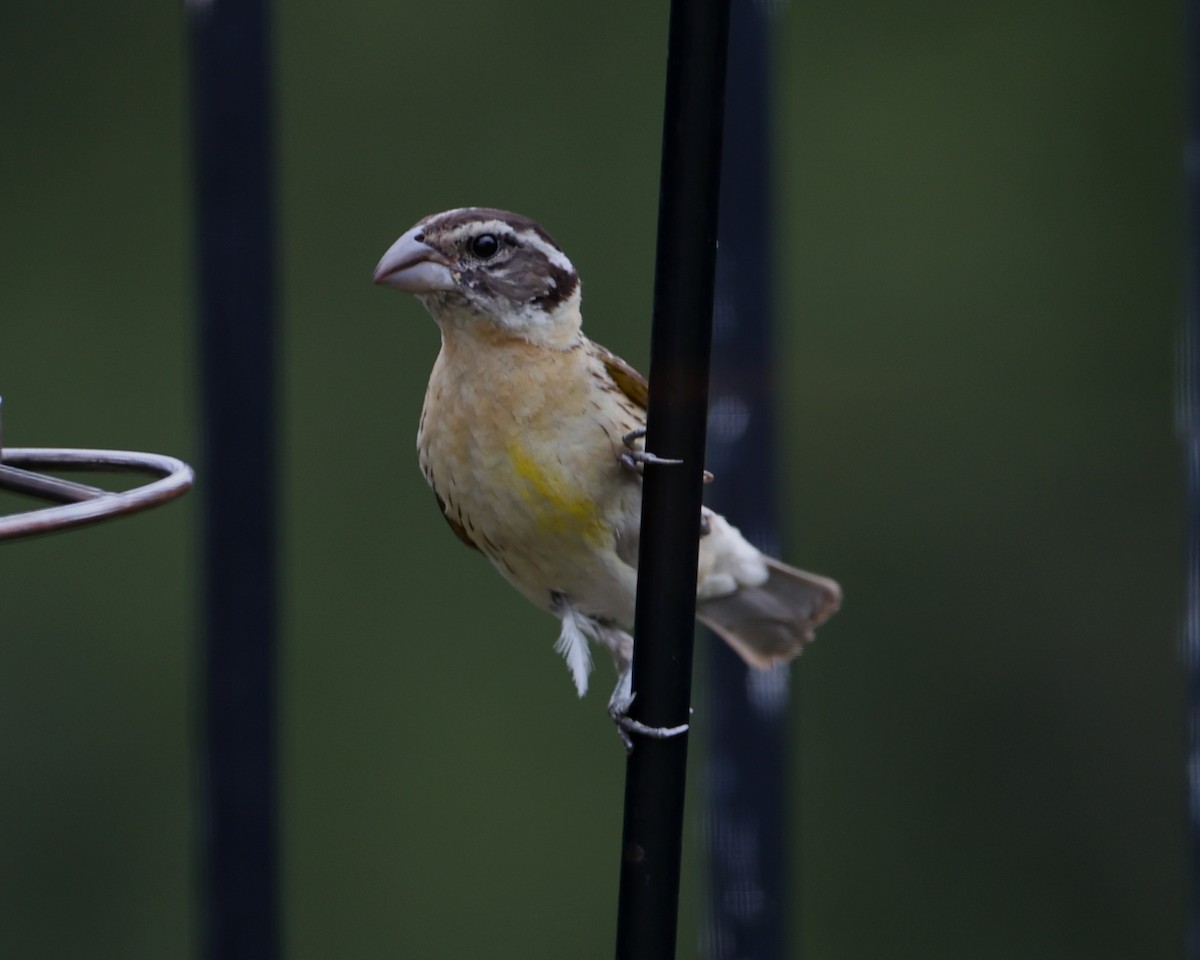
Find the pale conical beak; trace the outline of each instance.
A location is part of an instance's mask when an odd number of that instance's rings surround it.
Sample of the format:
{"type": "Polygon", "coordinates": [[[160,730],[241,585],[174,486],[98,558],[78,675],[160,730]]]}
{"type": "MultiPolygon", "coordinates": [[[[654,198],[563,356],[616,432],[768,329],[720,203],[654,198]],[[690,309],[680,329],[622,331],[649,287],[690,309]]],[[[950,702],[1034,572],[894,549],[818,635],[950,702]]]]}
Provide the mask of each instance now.
{"type": "Polygon", "coordinates": [[[434,249],[417,238],[421,233],[420,227],[414,227],[393,243],[382,257],[374,271],[374,283],[393,287],[411,293],[424,293],[455,290],[455,283],[447,259],[434,249]]]}

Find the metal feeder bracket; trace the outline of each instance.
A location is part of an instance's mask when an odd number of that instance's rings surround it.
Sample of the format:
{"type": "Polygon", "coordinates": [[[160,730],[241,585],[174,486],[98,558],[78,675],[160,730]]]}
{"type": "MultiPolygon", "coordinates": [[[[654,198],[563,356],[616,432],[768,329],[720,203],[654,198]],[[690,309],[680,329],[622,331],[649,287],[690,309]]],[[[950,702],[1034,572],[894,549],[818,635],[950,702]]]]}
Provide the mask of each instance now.
{"type": "Polygon", "coordinates": [[[34,496],[57,504],[0,517],[0,541],[68,529],[135,512],[176,499],[192,487],[194,476],[191,466],[178,459],[160,454],[111,450],[52,448],[3,448],[3,432],[0,425],[0,488],[34,496]],[[116,492],[38,472],[33,468],[69,470],[147,473],[159,478],[126,491],[116,492]]]}

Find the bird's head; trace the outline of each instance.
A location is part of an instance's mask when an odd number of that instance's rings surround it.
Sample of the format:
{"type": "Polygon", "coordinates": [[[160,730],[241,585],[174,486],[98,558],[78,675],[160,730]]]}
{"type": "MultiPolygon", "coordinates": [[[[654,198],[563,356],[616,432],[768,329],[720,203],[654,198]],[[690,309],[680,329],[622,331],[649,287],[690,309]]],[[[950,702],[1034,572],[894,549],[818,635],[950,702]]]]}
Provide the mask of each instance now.
{"type": "Polygon", "coordinates": [[[481,331],[539,342],[560,342],[575,337],[579,329],[580,282],[572,264],[546,231],[533,220],[517,214],[489,208],[461,208],[426,217],[399,238],[386,252],[375,269],[374,282],[415,294],[446,332],[451,328],[481,331]]]}

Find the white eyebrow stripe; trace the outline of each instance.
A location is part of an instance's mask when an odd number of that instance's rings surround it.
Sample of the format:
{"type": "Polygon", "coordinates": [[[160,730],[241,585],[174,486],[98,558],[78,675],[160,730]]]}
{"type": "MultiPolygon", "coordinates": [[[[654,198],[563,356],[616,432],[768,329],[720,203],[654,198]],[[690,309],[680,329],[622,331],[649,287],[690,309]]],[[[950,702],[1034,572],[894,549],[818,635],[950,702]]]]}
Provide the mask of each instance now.
{"type": "Polygon", "coordinates": [[[547,242],[533,230],[522,230],[517,232],[524,242],[538,250],[554,265],[567,272],[574,273],[574,267],[567,257],[555,246],[547,242]]]}
{"type": "Polygon", "coordinates": [[[467,222],[447,232],[446,237],[452,240],[457,240],[466,235],[481,232],[491,232],[506,235],[514,234],[513,228],[503,221],[495,219],[467,222]]]}

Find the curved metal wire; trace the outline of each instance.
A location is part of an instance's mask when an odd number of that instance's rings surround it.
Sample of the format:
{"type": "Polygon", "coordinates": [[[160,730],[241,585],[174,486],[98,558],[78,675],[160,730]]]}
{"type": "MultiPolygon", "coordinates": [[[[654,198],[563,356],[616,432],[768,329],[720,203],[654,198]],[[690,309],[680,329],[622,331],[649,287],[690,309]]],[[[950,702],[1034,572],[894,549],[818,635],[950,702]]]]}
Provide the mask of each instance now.
{"type": "Polygon", "coordinates": [[[194,477],[192,468],[182,461],[165,455],[126,451],[60,448],[5,448],[0,457],[0,488],[58,501],[60,505],[41,508],[0,517],[0,540],[12,539],[90,524],[112,517],[135,512],[175,499],[191,488],[194,477]],[[30,467],[143,472],[157,475],[160,479],[126,491],[115,492],[34,472],[30,467]]]}

